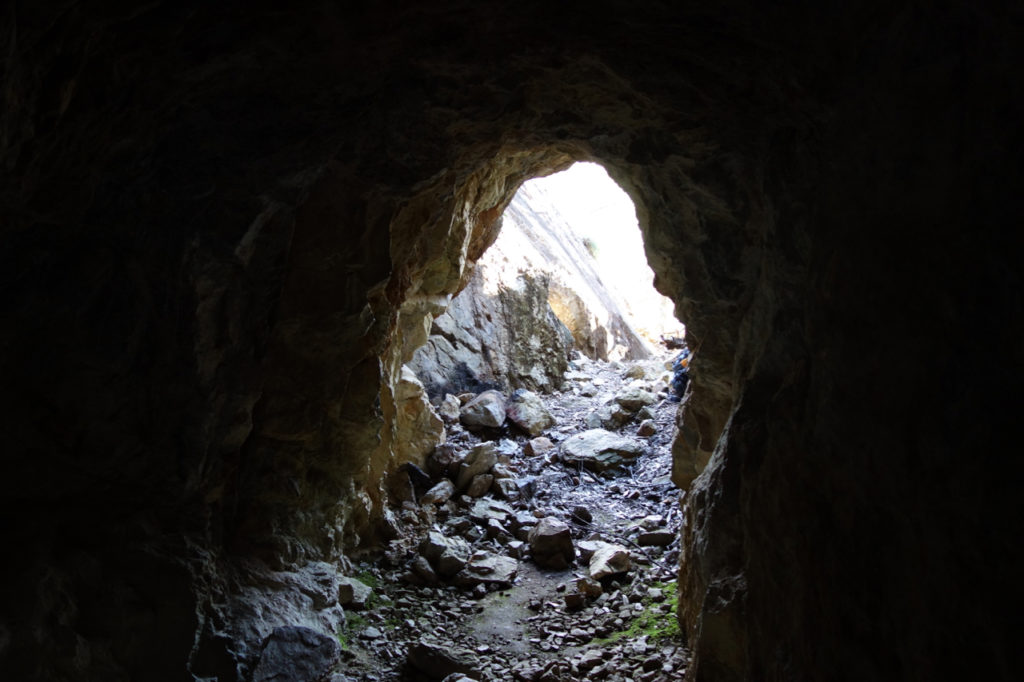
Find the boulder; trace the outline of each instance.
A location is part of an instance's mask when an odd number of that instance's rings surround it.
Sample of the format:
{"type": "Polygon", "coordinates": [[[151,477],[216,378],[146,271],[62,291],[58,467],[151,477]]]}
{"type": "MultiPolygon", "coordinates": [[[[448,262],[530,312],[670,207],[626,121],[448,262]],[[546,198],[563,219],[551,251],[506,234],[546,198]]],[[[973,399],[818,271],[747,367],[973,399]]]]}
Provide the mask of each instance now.
{"type": "Polygon", "coordinates": [[[252,675],[253,682],[318,682],[327,678],[333,668],[340,658],[341,648],[337,640],[306,627],[296,626],[282,626],[274,629],[264,642],[257,665],[252,675]]]}
{"type": "Polygon", "coordinates": [[[530,436],[537,437],[546,429],[555,425],[556,421],[547,408],[542,399],[537,394],[525,389],[519,389],[514,392],[506,405],[506,417],[530,436]]]}
{"type": "Polygon", "coordinates": [[[501,392],[493,389],[482,393],[461,407],[459,420],[462,424],[468,427],[500,427],[505,423],[506,414],[505,399],[501,392]]]}
{"type": "Polygon", "coordinates": [[[487,473],[497,462],[497,455],[494,444],[490,442],[486,442],[474,446],[465,457],[459,466],[456,486],[457,490],[465,490],[476,475],[487,473]]]}
{"type": "Polygon", "coordinates": [[[492,584],[504,586],[511,585],[518,573],[518,562],[514,558],[492,554],[488,552],[475,552],[462,571],[455,576],[453,583],[463,586],[472,586],[480,584],[492,584]]]}
{"type": "Polygon", "coordinates": [[[631,561],[628,549],[620,545],[605,543],[596,550],[590,559],[588,572],[591,578],[598,580],[603,578],[628,572],[631,567],[631,561]]]}
{"type": "Polygon", "coordinates": [[[361,609],[365,608],[369,599],[372,594],[372,588],[355,578],[351,577],[343,577],[339,579],[339,587],[338,602],[343,606],[347,606],[354,609],[361,609]]]}
{"type": "Polygon", "coordinates": [[[630,386],[616,396],[615,400],[622,408],[632,413],[636,412],[642,408],[654,404],[657,400],[656,395],[639,386],[630,386]]]}
{"type": "Polygon", "coordinates": [[[450,646],[420,640],[409,649],[406,660],[409,667],[430,680],[441,680],[453,674],[461,674],[476,678],[479,674],[472,664],[472,658],[468,653],[455,650],[450,646]]]}
{"type": "Polygon", "coordinates": [[[528,536],[531,553],[535,562],[542,567],[557,569],[564,569],[571,565],[575,557],[575,551],[569,526],[562,521],[553,517],[545,517],[538,522],[528,536]]]}
{"type": "Polygon", "coordinates": [[[633,439],[617,435],[603,429],[591,429],[566,439],[561,445],[560,454],[563,462],[570,465],[578,463],[595,472],[601,472],[630,463],[643,452],[642,444],[633,439]]]}

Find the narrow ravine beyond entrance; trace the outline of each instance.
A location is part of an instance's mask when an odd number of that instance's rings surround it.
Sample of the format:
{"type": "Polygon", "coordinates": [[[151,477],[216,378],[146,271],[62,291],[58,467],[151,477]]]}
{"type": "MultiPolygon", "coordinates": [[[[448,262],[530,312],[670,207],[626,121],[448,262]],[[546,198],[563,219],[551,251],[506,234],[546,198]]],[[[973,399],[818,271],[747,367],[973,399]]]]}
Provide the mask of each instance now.
{"type": "Polygon", "coordinates": [[[679,492],[670,481],[670,447],[676,410],[670,365],[676,351],[664,349],[659,357],[632,363],[593,361],[575,352],[561,389],[545,395],[520,390],[509,396],[496,391],[463,395],[440,406],[448,437],[427,460],[425,471],[410,465],[390,482],[395,498],[405,497],[389,531],[394,537],[382,553],[352,567],[351,590],[342,590],[349,620],[338,636],[344,651],[336,680],[660,680],[679,679],[688,658],[676,621],[676,565],[678,560],[679,492]],[[498,407],[501,402],[501,426],[486,426],[498,407]]]}

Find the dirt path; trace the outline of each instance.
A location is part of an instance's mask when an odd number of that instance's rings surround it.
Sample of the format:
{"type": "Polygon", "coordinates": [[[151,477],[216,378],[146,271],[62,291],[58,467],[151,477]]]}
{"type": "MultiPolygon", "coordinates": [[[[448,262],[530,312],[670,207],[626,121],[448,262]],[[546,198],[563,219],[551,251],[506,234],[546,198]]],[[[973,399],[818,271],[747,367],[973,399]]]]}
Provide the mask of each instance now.
{"type": "MultiPolygon", "coordinates": [[[[522,452],[528,437],[504,431],[496,439],[508,469],[533,482],[533,495],[508,503],[520,520],[545,516],[567,521],[578,551],[597,540],[629,549],[630,571],[600,580],[600,595],[578,600],[575,580],[588,577],[588,564],[581,556],[566,570],[539,568],[529,557],[529,544],[499,534],[493,538],[462,516],[474,501],[463,496],[436,511],[406,503],[402,532],[382,558],[358,566],[359,576],[375,588],[365,611],[350,610],[347,629],[339,635],[345,650],[342,665],[333,680],[440,680],[451,674],[465,674],[469,680],[534,680],[542,682],[601,679],[610,681],[679,679],[687,657],[675,624],[675,569],[678,559],[679,492],[670,484],[670,449],[676,405],[662,395],[645,411],[621,424],[605,421],[610,430],[644,443],[644,453],[614,475],[597,475],[578,465],[569,467],[557,461],[557,449],[530,458],[522,452]],[[509,584],[448,585],[426,581],[414,569],[418,543],[428,530],[465,540],[477,556],[505,554],[518,558],[515,580],[509,584]],[[637,438],[638,425],[646,417],[654,435],[637,438]]],[[[587,361],[575,362],[563,392],[542,397],[558,424],[545,434],[556,444],[595,425],[603,407],[605,417],[616,396],[630,387],[663,388],[664,359],[634,367],[587,361]]],[[[466,449],[484,440],[455,426],[449,442],[466,449]]]]}

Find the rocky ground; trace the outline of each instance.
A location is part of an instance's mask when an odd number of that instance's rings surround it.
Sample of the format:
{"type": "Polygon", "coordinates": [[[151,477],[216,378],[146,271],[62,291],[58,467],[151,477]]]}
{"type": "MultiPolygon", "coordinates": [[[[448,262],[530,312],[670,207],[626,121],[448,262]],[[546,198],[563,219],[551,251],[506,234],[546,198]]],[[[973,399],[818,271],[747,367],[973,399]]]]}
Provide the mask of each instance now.
{"type": "Polygon", "coordinates": [[[404,501],[388,520],[393,540],[382,555],[366,558],[341,592],[349,618],[338,636],[344,654],[333,680],[574,680],[645,681],[679,679],[688,657],[676,624],[675,567],[678,557],[679,491],[670,483],[670,445],[676,404],[670,401],[665,358],[638,364],[602,363],[581,358],[571,362],[563,391],[541,396],[521,391],[506,397],[496,392],[447,398],[439,410],[449,424],[449,438],[429,460],[426,472],[411,466],[390,481],[392,497],[404,501]]]}

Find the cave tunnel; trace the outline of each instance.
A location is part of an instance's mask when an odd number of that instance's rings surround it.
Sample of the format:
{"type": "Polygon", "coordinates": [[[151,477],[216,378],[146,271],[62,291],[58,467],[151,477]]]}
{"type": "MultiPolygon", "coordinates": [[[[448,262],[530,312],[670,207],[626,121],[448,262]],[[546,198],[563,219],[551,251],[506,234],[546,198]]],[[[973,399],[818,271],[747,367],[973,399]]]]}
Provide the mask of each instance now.
{"type": "Polygon", "coordinates": [[[1009,3],[894,4],[862,10],[811,3],[625,3],[606,0],[585,7],[477,2],[311,3],[283,11],[268,3],[9,3],[2,11],[2,260],[3,494],[7,552],[0,576],[0,669],[5,679],[252,680],[263,640],[278,625],[324,629],[337,607],[308,585],[330,580],[348,552],[375,539],[385,477],[404,443],[395,400],[402,366],[424,341],[429,323],[496,235],[499,217],[521,182],[586,159],[602,163],[636,203],[651,266],[702,347],[673,457],[688,503],[679,576],[682,624],[693,658],[684,675],[690,680],[1011,679],[1014,641],[1021,632],[1020,474],[1010,448],[1021,390],[1020,10],[1009,3]]]}

